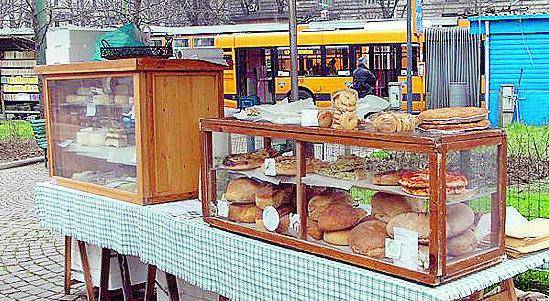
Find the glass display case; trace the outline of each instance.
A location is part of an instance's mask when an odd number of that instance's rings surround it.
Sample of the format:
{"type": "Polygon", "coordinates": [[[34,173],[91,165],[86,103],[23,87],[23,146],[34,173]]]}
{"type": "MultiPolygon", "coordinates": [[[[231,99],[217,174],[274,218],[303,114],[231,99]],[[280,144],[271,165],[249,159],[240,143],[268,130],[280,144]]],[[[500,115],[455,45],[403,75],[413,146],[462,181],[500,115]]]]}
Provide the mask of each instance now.
{"type": "Polygon", "coordinates": [[[52,179],[61,185],[140,204],[150,204],[189,198],[198,196],[199,173],[196,162],[200,159],[199,134],[196,124],[201,117],[222,117],[222,66],[200,61],[183,60],[129,59],[123,60],[37,67],[37,71],[44,76],[44,81],[50,172],[52,179]]]}
{"type": "Polygon", "coordinates": [[[408,134],[388,134],[358,131],[349,131],[220,119],[201,120],[203,171],[202,187],[204,219],[214,226],[259,238],[275,243],[432,285],[436,285],[497,263],[504,256],[505,170],[506,147],[504,134],[499,130],[486,130],[450,135],[415,132],[408,134]]]}

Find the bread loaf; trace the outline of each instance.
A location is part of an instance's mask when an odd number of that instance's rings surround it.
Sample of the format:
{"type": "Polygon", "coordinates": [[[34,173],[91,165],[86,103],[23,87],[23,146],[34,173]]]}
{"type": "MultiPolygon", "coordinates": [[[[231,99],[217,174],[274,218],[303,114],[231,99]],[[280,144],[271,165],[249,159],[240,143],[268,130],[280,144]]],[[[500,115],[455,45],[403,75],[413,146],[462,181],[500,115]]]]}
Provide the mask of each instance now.
{"type": "Polygon", "coordinates": [[[262,213],[261,209],[255,206],[255,204],[229,204],[229,211],[228,218],[230,221],[242,223],[255,223],[256,220],[260,218],[262,213]]]}
{"type": "Polygon", "coordinates": [[[389,236],[394,237],[394,227],[404,228],[413,231],[418,232],[418,236],[420,243],[427,243],[429,239],[430,234],[429,217],[426,213],[406,212],[407,213],[402,213],[392,218],[387,224],[386,229],[389,236]]]}
{"type": "Polygon", "coordinates": [[[451,256],[460,256],[471,253],[476,249],[478,245],[478,241],[473,231],[469,229],[459,235],[450,239],[448,239],[447,244],[447,254],[451,256]]]}
{"type": "Polygon", "coordinates": [[[341,246],[345,246],[349,245],[349,237],[351,230],[352,229],[343,229],[345,230],[333,231],[325,231],[323,235],[323,240],[328,243],[335,245],[341,246]]]}
{"type": "Polygon", "coordinates": [[[384,258],[384,252],[385,238],[387,237],[386,228],[386,224],[378,220],[372,220],[361,223],[352,230],[350,232],[348,239],[349,244],[353,252],[375,258],[384,258]]]}
{"type": "Polygon", "coordinates": [[[334,231],[346,229],[350,228],[354,226],[358,223],[359,219],[358,215],[355,213],[354,209],[351,205],[344,203],[333,203],[326,208],[322,212],[318,218],[318,223],[319,227],[325,231],[334,231]]]}
{"type": "Polygon", "coordinates": [[[392,194],[381,192],[377,192],[372,198],[371,203],[372,211],[372,215],[376,218],[386,223],[394,217],[402,213],[409,212],[419,212],[423,211],[423,205],[421,201],[411,200],[406,199],[404,196],[392,194]]]}
{"type": "Polygon", "coordinates": [[[255,194],[264,186],[259,182],[249,178],[239,178],[229,181],[225,194],[225,198],[228,202],[243,203],[255,203],[255,194]]]}

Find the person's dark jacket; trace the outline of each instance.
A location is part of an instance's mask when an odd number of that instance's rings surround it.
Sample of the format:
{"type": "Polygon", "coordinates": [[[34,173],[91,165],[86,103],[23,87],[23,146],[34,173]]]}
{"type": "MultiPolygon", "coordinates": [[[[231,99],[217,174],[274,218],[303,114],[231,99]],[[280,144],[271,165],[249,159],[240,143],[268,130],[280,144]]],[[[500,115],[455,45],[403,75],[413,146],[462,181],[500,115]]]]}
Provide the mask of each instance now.
{"type": "Polygon", "coordinates": [[[359,94],[359,98],[362,98],[367,95],[373,94],[373,89],[375,86],[377,81],[375,77],[370,70],[368,70],[364,64],[359,64],[353,72],[353,84],[352,88],[356,90],[359,94]]]}

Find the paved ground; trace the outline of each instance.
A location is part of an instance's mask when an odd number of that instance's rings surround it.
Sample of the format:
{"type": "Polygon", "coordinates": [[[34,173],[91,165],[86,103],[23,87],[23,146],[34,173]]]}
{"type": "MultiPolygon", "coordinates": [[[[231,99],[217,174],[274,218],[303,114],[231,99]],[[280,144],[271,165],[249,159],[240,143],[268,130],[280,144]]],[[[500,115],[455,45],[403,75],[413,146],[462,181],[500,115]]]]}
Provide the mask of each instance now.
{"type": "Polygon", "coordinates": [[[81,300],[82,292],[82,285],[75,285],[71,291],[76,295],[65,296],[63,290],[63,264],[64,240],[62,236],[51,233],[38,225],[34,200],[34,187],[36,182],[47,180],[47,171],[43,164],[36,164],[27,166],[0,171],[0,301],[15,300],[27,301],[34,300],[81,300]]]}

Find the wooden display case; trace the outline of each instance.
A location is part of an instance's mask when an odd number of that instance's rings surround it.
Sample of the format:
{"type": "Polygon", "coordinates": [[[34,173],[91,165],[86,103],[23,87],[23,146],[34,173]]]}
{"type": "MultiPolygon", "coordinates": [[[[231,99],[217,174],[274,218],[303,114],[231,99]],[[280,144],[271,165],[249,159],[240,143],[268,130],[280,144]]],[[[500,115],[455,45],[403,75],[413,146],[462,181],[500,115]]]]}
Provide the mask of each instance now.
{"type": "MultiPolygon", "coordinates": [[[[205,119],[201,121],[202,163],[202,188],[204,220],[213,226],[285,246],[431,285],[436,285],[485,268],[498,262],[504,257],[504,233],[506,186],[506,138],[501,130],[492,129],[452,135],[428,134],[422,131],[409,134],[386,134],[363,131],[349,131],[222,119],[205,119]],[[321,236],[315,239],[308,226],[322,226],[321,218],[330,218],[329,214],[322,210],[320,216],[313,217],[311,203],[316,196],[323,195],[333,196],[342,193],[350,197],[348,204],[368,212],[369,216],[359,218],[349,227],[342,230],[324,228],[321,236]],[[275,149],[287,156],[294,156],[297,163],[295,176],[274,176],[265,170],[270,163],[254,169],[238,170],[228,164],[227,155],[252,152],[263,148],[275,149]],[[229,197],[229,186],[235,184],[234,179],[248,179],[261,187],[275,187],[295,185],[295,195],[284,205],[273,205],[274,209],[267,213],[267,207],[261,208],[258,202],[261,189],[255,191],[255,201],[244,198],[243,193],[235,198],[233,189],[229,197]],[[385,186],[373,184],[380,174],[393,169],[420,175],[425,179],[427,185],[412,192],[406,189],[405,182],[385,186]],[[375,235],[385,238],[381,255],[365,252],[361,248],[370,244],[369,238],[357,231],[358,226],[368,222],[375,223],[382,222],[383,227],[375,235]],[[363,173],[360,177],[349,179],[339,175],[327,176],[319,171],[330,171],[344,160],[353,159],[361,161],[363,173]],[[383,214],[378,210],[396,199],[411,205],[400,212],[383,214]],[[312,157],[329,165],[312,171],[304,162],[313,162],[312,157]],[[279,231],[283,218],[288,211],[289,228],[279,231]],[[242,208],[260,211],[251,217],[242,212],[242,208]],[[266,230],[267,218],[279,223],[270,226],[272,231],[266,230]],[[328,240],[326,233],[339,235],[328,240]]],[[[348,216],[341,212],[331,216],[331,223],[349,222],[348,216]]],[[[246,191],[241,185],[240,191],[246,191]]]]}
{"type": "Polygon", "coordinates": [[[50,165],[50,176],[60,185],[139,204],[152,204],[197,197],[198,193],[199,174],[198,161],[200,157],[198,123],[199,118],[223,116],[223,66],[196,60],[163,60],[148,58],[120,60],[59,65],[37,66],[36,71],[44,76],[43,87],[47,120],[48,154],[50,165]]]}

